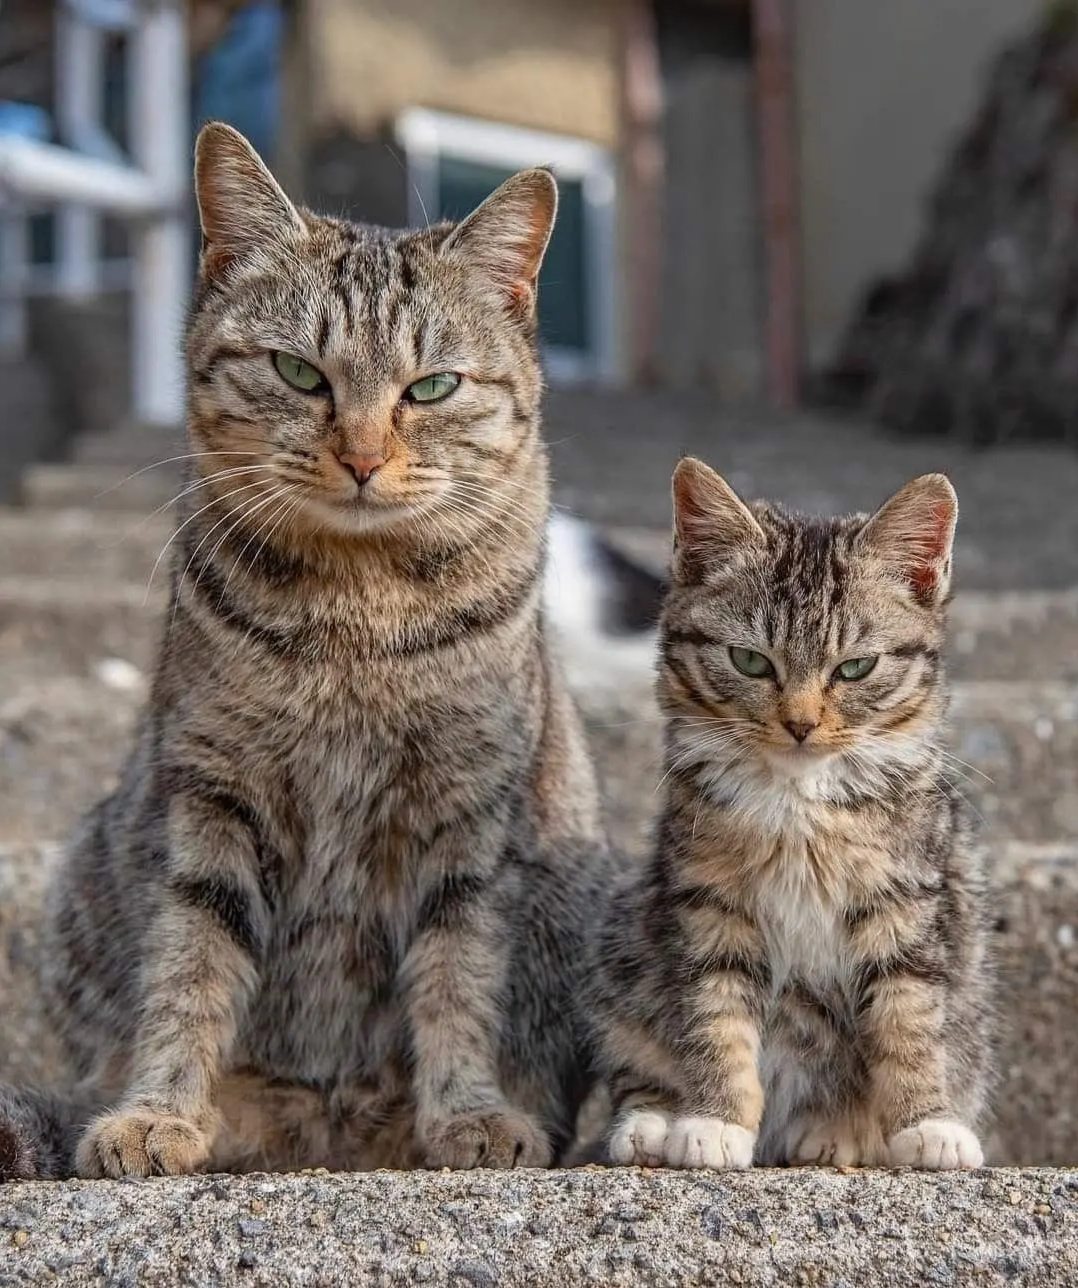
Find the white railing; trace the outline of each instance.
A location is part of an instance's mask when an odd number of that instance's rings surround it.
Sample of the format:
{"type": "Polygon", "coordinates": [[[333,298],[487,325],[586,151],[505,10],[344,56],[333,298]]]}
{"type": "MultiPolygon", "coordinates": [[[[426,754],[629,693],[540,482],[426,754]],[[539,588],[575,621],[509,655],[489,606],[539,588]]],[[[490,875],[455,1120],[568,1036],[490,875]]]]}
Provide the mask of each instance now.
{"type": "Polygon", "coordinates": [[[182,320],[189,288],[191,246],[185,208],[189,166],[189,118],[184,0],[57,0],[55,122],[62,146],[0,134],[0,350],[17,353],[26,343],[25,300],[39,290],[74,300],[87,299],[115,278],[115,265],[104,265],[101,256],[101,215],[108,214],[130,221],[134,254],[130,277],[131,293],[132,411],[137,424],[172,428],[183,416],[182,320]],[[105,35],[109,29],[125,32],[128,63],[128,123],[133,165],[104,129],[105,35]],[[29,265],[28,215],[43,206],[58,209],[56,261],[51,275],[29,265]]]}

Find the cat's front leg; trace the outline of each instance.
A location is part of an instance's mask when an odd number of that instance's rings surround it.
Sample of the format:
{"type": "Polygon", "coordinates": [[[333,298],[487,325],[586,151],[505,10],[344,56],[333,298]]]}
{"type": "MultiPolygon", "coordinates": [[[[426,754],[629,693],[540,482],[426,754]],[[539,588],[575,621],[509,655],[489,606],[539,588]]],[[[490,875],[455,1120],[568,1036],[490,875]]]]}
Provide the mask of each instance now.
{"type": "Polygon", "coordinates": [[[609,1151],[611,1162],[681,1168],[745,1168],[750,1167],[763,1113],[764,1097],[758,1070],[760,1043],[757,1019],[762,1007],[762,988],[756,971],[731,962],[722,969],[706,972],[692,997],[690,1031],[676,1056],[678,1093],[653,1096],[627,1109],[625,1096],[620,1097],[623,1107],[610,1135],[609,1151]]]}
{"type": "Polygon", "coordinates": [[[258,957],[267,927],[268,913],[259,887],[256,851],[246,808],[218,789],[173,798],[168,809],[168,853],[146,855],[145,862],[160,865],[160,886],[155,909],[150,914],[142,960],[142,1001],[131,1061],[131,1077],[118,1105],[90,1123],[79,1145],[75,1165],[85,1178],[181,1174],[198,1170],[208,1160],[219,1124],[213,1098],[219,1073],[233,1043],[242,1012],[256,984],[258,957]]]}
{"type": "Polygon", "coordinates": [[[864,1015],[870,1055],[870,1104],[886,1140],[887,1162],[892,1166],[910,1166],[930,1170],[972,1169],[984,1165],[983,1148],[974,1132],[955,1109],[948,1094],[946,1010],[946,985],[931,972],[898,967],[882,975],[869,989],[864,1015]]]}
{"type": "Polygon", "coordinates": [[[499,840],[488,837],[485,849],[491,861],[454,867],[445,862],[434,868],[446,874],[429,891],[420,910],[415,938],[403,966],[407,1016],[411,1034],[419,1143],[428,1166],[461,1169],[476,1167],[548,1166],[553,1159],[548,1133],[533,1117],[507,1102],[500,1082],[498,1045],[506,1018],[500,1014],[509,950],[509,928],[498,914],[491,894],[499,840]]]}

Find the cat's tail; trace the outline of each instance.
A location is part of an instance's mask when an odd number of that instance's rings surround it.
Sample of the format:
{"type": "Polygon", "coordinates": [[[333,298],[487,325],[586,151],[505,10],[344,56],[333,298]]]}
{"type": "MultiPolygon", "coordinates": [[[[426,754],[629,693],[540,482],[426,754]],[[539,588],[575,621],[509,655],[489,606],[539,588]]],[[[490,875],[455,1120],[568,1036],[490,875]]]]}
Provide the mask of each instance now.
{"type": "Polygon", "coordinates": [[[656,629],[664,591],[663,582],[655,573],[617,549],[586,521],[561,511],[553,511],[548,530],[548,559],[544,587],[545,608],[571,685],[579,690],[622,686],[648,680],[653,669],[656,649],[656,629]]]}
{"type": "Polygon", "coordinates": [[[75,1151],[83,1130],[92,1117],[104,1107],[103,1103],[89,1096],[76,1093],[68,1095],[42,1090],[12,1087],[0,1084],[0,1182],[21,1180],[69,1178],[75,1176],[75,1151]]]}

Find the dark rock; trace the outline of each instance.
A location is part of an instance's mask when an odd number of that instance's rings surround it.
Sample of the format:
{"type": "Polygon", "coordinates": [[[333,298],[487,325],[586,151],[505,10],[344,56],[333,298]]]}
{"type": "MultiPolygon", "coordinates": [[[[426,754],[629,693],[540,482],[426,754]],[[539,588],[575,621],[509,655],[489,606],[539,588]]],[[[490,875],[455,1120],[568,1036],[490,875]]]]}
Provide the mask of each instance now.
{"type": "Polygon", "coordinates": [[[499,1276],[491,1265],[484,1261],[469,1261],[458,1263],[450,1268],[450,1280],[458,1279],[477,1288],[494,1288],[499,1282],[499,1276]]]}
{"type": "Polygon", "coordinates": [[[1078,29],[1048,23],[1002,51],[987,81],[982,99],[944,170],[928,208],[924,232],[911,261],[900,274],[874,283],[861,301],[837,357],[819,387],[823,401],[866,408],[896,430],[914,434],[951,433],[977,444],[1018,438],[1078,438],[1078,388],[1073,361],[1078,350],[1078,245],[1072,231],[1078,192],[1078,29]]]}

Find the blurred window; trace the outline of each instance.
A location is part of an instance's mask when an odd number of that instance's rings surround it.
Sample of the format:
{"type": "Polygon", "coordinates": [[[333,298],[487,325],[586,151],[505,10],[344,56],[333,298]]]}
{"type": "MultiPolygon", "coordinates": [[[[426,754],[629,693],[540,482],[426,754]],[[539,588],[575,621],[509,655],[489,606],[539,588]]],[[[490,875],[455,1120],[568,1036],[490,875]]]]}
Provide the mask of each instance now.
{"type": "Polygon", "coordinates": [[[548,371],[553,381],[606,380],[615,376],[614,248],[615,224],[613,162],[607,150],[583,140],[421,109],[409,109],[397,121],[397,138],[407,157],[409,188],[409,223],[416,227],[441,218],[459,219],[471,211],[503,181],[521,168],[549,165],[559,182],[559,217],[540,275],[540,333],[548,371]]]}

